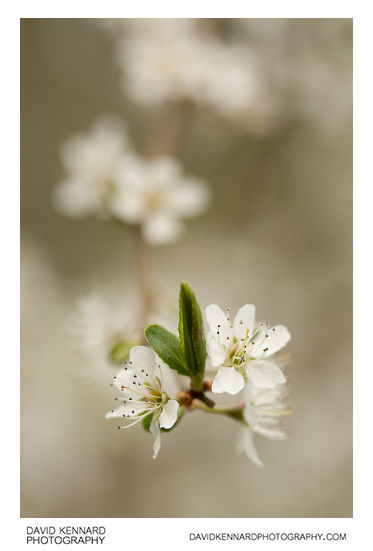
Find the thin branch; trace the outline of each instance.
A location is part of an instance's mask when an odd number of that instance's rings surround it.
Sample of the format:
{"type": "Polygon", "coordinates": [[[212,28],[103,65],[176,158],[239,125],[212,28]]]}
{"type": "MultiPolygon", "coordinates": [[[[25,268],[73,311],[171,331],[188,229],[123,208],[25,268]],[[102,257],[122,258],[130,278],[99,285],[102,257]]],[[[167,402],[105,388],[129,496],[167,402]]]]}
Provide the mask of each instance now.
{"type": "Polygon", "coordinates": [[[217,414],[229,416],[238,421],[244,421],[243,412],[245,404],[243,402],[231,408],[215,407],[209,407],[204,403],[199,400],[195,399],[192,403],[189,409],[193,411],[197,409],[213,414],[217,414]]]}

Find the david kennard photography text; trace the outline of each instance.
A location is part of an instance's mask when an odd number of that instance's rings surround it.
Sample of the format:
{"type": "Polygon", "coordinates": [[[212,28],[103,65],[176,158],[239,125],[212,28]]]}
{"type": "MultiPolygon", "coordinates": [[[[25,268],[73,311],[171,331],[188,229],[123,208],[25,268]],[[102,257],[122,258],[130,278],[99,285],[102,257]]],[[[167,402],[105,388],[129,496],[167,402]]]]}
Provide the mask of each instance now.
{"type": "Polygon", "coordinates": [[[88,527],[61,526],[57,528],[53,526],[37,527],[27,526],[27,544],[40,544],[44,545],[52,543],[57,544],[103,544],[105,538],[106,528],[102,526],[86,526],[88,527]]]}

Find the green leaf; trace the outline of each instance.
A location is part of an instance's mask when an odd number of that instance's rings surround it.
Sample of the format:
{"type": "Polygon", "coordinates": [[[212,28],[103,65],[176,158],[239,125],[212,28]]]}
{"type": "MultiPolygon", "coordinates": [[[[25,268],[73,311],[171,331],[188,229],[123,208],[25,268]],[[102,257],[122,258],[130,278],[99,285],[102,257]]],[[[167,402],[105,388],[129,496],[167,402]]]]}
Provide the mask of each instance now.
{"type": "Polygon", "coordinates": [[[190,375],[194,375],[196,370],[195,365],[192,341],[192,323],[193,325],[191,300],[188,285],[182,283],[180,288],[179,301],[179,323],[178,327],[181,346],[184,353],[188,369],[190,375]]]}
{"type": "Polygon", "coordinates": [[[180,343],[177,337],[161,326],[157,325],[149,325],[145,331],[145,337],[150,345],[157,354],[171,369],[175,370],[182,375],[189,375],[185,360],[185,357],[180,343]]]}
{"type": "Polygon", "coordinates": [[[199,305],[193,292],[191,290],[192,296],[192,323],[193,345],[196,361],[198,372],[204,372],[207,354],[206,345],[205,334],[203,320],[201,310],[199,305]]]}
{"type": "Polygon", "coordinates": [[[146,431],[150,432],[150,427],[154,413],[151,413],[142,418],[142,424],[146,431]]]}
{"type": "Polygon", "coordinates": [[[180,309],[179,316],[179,333],[180,341],[185,357],[190,377],[192,378],[192,386],[201,387],[203,378],[207,353],[203,321],[200,307],[192,290],[187,283],[182,283],[180,289],[179,305],[180,309]]]}
{"type": "Polygon", "coordinates": [[[108,356],[110,361],[114,364],[120,364],[127,360],[129,356],[130,351],[133,346],[135,346],[135,343],[128,341],[123,340],[115,344],[109,352],[108,356]]]}

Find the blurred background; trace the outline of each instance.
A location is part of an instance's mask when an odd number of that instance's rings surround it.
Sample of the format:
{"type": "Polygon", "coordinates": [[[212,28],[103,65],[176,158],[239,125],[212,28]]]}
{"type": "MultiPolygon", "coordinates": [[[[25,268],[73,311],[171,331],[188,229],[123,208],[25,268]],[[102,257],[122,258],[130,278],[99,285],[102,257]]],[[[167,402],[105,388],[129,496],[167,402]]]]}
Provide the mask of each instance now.
{"type": "Polygon", "coordinates": [[[222,43],[236,41],[251,54],[261,88],[266,90],[264,109],[259,94],[251,108],[251,116],[243,125],[198,102],[184,122],[183,139],[177,153],[187,173],[204,177],[211,186],[214,201],[207,213],[187,223],[187,231],[181,242],[151,248],[154,273],[159,288],[176,304],[180,280],[190,282],[203,309],[213,301],[234,311],[246,302],[256,304],[258,318],[288,326],[293,337],[286,349],[295,358],[288,370],[294,414],[284,421],[292,437],[283,443],[256,437],[256,446],[265,466],[261,470],[235,451],[238,427],[233,421],[197,412],[186,416],[178,429],[164,435],[158,460],[152,460],[152,438],[139,426],[120,433],[104,414],[113,407],[114,393],[108,384],[89,380],[89,365],[71,349],[65,327],[79,295],[92,291],[114,305],[135,292],[136,278],[131,231],[94,218],[75,219],[63,217],[52,207],[51,194],[64,173],[59,157],[60,144],[72,134],[86,130],[100,113],[116,113],[124,120],[137,149],[141,152],[156,121],[165,114],[165,105],[141,105],[123,93],[123,64],[118,63],[118,42],[134,31],[126,20],[24,19],[21,23],[21,222],[21,357],[21,517],[352,517],[352,43],[352,19],[325,19],[207,20],[194,23],[218,30],[222,43]]]}

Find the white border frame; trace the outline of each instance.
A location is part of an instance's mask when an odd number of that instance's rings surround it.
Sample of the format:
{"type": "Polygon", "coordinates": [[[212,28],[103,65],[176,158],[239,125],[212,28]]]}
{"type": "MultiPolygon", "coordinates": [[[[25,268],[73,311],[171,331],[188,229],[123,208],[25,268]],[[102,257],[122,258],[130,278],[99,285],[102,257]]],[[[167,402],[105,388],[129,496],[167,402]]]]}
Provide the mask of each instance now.
{"type": "MultiPolygon", "coordinates": [[[[1,35],[3,128],[1,133],[3,157],[3,207],[1,241],[3,254],[2,285],[2,309],[3,361],[2,440],[3,444],[2,489],[3,519],[2,542],[5,549],[26,549],[26,525],[103,525],[107,527],[106,549],[135,547],[141,550],[149,545],[165,547],[173,545],[183,550],[203,543],[189,541],[189,532],[347,532],[347,542],[326,543],[327,547],[340,544],[349,549],[371,549],[370,522],[372,483],[372,463],[370,413],[372,381],[372,360],[368,351],[370,340],[371,283],[373,279],[373,263],[368,261],[371,255],[372,217],[372,181],[370,163],[372,144],[372,39],[373,32],[368,2],[329,2],[318,0],[311,5],[294,1],[238,2],[234,4],[193,1],[177,8],[174,2],[155,2],[139,0],[134,4],[110,1],[85,3],[67,0],[60,4],[40,0],[31,2],[22,1],[13,4],[3,18],[3,27],[1,35]],[[355,331],[354,348],[354,519],[81,519],[19,519],[19,409],[15,403],[19,386],[19,197],[19,50],[19,18],[33,18],[94,17],[275,17],[312,18],[345,17],[354,19],[354,268],[354,303],[355,331]]],[[[256,542],[263,550],[275,544],[281,549],[295,549],[296,542],[256,542]]],[[[202,542],[209,548],[218,545],[250,545],[250,542],[202,542]]],[[[308,547],[322,546],[324,542],[307,542],[308,547]]]]}

